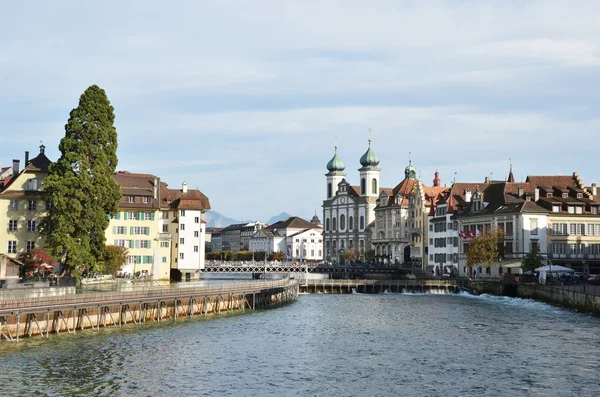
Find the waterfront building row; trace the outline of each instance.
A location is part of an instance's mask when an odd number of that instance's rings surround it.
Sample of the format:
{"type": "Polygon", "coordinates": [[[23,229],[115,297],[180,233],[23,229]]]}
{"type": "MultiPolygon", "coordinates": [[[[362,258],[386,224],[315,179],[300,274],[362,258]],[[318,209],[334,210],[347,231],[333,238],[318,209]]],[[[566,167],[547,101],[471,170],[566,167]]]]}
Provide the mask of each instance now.
{"type": "MultiPolygon", "coordinates": [[[[122,272],[135,276],[145,275],[154,279],[169,279],[171,269],[177,269],[190,278],[204,267],[205,239],[205,228],[204,213],[211,208],[208,198],[198,189],[188,189],[187,182],[183,183],[181,189],[172,189],[157,176],[119,171],[113,176],[121,188],[122,195],[116,215],[111,218],[106,233],[106,244],[126,247],[128,251],[127,262],[123,264],[122,272]]],[[[29,160],[29,152],[25,152],[25,166],[21,171],[19,159],[13,160],[13,167],[0,169],[0,225],[6,225],[0,228],[0,254],[3,266],[0,270],[0,277],[18,278],[14,271],[18,254],[36,248],[44,248],[44,239],[38,228],[48,208],[43,189],[43,182],[51,162],[45,155],[45,147],[41,144],[39,155],[29,160]],[[6,270],[12,268],[8,277],[6,270]]]]}
{"type": "Polygon", "coordinates": [[[525,182],[515,182],[512,166],[506,180],[497,181],[486,178],[481,182],[454,182],[448,187],[442,186],[439,172],[435,172],[432,185],[428,185],[416,177],[417,171],[411,160],[405,169],[403,178],[393,189],[379,186],[380,171],[379,160],[373,151],[369,140],[369,147],[359,161],[359,185],[353,186],[346,180],[345,167],[336,150],[333,157],[327,165],[326,184],[326,197],[323,202],[324,229],[323,234],[325,259],[342,263],[348,250],[354,251],[364,260],[366,251],[373,250],[377,262],[400,265],[414,270],[440,274],[453,272],[463,275],[471,275],[466,263],[470,243],[474,237],[491,229],[501,228],[504,232],[504,261],[496,268],[474,267],[477,272],[497,276],[518,266],[526,254],[536,248],[548,262],[569,266],[579,271],[600,272],[600,225],[598,210],[600,203],[595,182],[586,186],[576,171],[571,175],[527,176],[525,182]]]}

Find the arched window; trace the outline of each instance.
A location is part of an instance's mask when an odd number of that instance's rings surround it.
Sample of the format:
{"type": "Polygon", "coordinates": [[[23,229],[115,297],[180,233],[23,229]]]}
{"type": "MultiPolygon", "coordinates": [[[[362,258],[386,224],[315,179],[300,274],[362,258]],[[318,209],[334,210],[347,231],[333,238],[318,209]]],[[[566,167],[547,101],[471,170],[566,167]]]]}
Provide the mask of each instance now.
{"type": "Polygon", "coordinates": [[[330,222],[329,218],[326,218],[326,231],[329,231],[330,229],[330,222]]]}
{"type": "Polygon", "coordinates": [[[332,230],[335,231],[337,230],[337,221],[336,217],[333,217],[332,222],[332,230]]]}
{"type": "Polygon", "coordinates": [[[372,194],[377,194],[377,180],[378,179],[374,178],[372,180],[372,194]]]}
{"type": "Polygon", "coordinates": [[[345,228],[345,215],[343,214],[341,215],[340,216],[340,229],[342,232],[345,228]]]}
{"type": "Polygon", "coordinates": [[[366,193],[366,182],[365,178],[362,178],[361,181],[361,195],[365,195],[366,193]]]}
{"type": "Polygon", "coordinates": [[[350,216],[349,218],[348,225],[348,229],[351,230],[353,229],[353,216],[350,216]]]}
{"type": "Polygon", "coordinates": [[[345,241],[343,240],[341,240],[340,243],[340,248],[343,249],[344,249],[345,243],[344,245],[345,241]]]}
{"type": "Polygon", "coordinates": [[[327,190],[327,197],[330,198],[332,197],[332,184],[330,183],[328,183],[327,190]]]}
{"type": "Polygon", "coordinates": [[[363,230],[364,228],[364,216],[360,216],[360,219],[359,230],[363,230]]]}

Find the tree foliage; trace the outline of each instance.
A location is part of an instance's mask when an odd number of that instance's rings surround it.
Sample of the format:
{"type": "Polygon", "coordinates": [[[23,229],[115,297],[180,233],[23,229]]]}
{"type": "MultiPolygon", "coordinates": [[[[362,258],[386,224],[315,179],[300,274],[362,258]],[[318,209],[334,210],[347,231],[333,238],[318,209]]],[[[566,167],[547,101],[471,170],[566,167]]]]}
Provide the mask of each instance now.
{"type": "Polygon", "coordinates": [[[46,264],[51,266],[55,266],[57,261],[46,250],[42,248],[35,248],[31,250],[26,252],[22,252],[17,256],[17,260],[21,263],[19,271],[20,277],[31,276],[34,271],[41,268],[43,271],[42,265],[46,264]]]}
{"type": "Polygon", "coordinates": [[[467,259],[467,264],[469,267],[478,266],[492,267],[498,265],[499,261],[503,256],[503,252],[504,232],[500,229],[496,229],[481,234],[473,239],[470,244],[467,259]]]}
{"type": "Polygon", "coordinates": [[[372,249],[365,252],[364,255],[366,261],[371,262],[375,261],[375,251],[376,250],[372,249]]]}
{"type": "Polygon", "coordinates": [[[535,247],[528,253],[527,253],[522,262],[522,268],[523,272],[532,271],[538,268],[543,266],[543,262],[544,260],[537,247],[535,247]]]}
{"type": "Polygon", "coordinates": [[[105,274],[116,275],[117,273],[127,261],[128,251],[127,247],[111,245],[107,245],[103,259],[97,263],[96,271],[101,274],[105,274]]]}
{"type": "Polygon", "coordinates": [[[268,260],[273,261],[283,261],[285,258],[283,252],[277,252],[273,252],[268,258],[268,260]]]}
{"type": "Polygon", "coordinates": [[[120,187],[113,177],[117,164],[117,134],[114,124],[114,116],[113,109],[104,90],[93,84],[81,95],[78,107],[71,111],[69,120],[65,126],[65,134],[59,145],[61,156],[56,163],[50,164],[48,176],[44,179],[44,188],[50,207],[47,215],[39,227],[46,237],[45,245],[51,253],[62,261],[67,271],[73,271],[77,276],[82,266],[93,270],[97,261],[105,257],[105,231],[109,223],[108,215],[115,215],[121,195],[120,187]]]}
{"type": "Polygon", "coordinates": [[[358,253],[351,249],[347,250],[346,250],[344,254],[346,259],[350,261],[354,261],[358,259],[358,253]]]}

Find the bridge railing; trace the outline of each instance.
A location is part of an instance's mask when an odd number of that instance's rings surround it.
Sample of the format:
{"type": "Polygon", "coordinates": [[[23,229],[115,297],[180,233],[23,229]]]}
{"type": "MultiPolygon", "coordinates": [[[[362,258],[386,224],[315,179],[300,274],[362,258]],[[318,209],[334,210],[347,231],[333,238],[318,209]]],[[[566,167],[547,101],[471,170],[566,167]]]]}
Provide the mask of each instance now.
{"type": "Polygon", "coordinates": [[[21,310],[27,308],[44,308],[56,306],[66,306],[98,303],[100,306],[104,303],[134,302],[138,300],[146,301],[154,298],[158,299],[184,297],[192,297],[202,295],[213,295],[227,293],[235,293],[257,291],[270,288],[282,287],[291,284],[288,278],[272,281],[258,281],[258,282],[229,285],[213,286],[191,286],[181,285],[175,288],[169,286],[159,287],[153,287],[146,289],[128,292],[110,292],[68,295],[38,298],[5,299],[0,302],[0,312],[7,312],[21,310]]]}

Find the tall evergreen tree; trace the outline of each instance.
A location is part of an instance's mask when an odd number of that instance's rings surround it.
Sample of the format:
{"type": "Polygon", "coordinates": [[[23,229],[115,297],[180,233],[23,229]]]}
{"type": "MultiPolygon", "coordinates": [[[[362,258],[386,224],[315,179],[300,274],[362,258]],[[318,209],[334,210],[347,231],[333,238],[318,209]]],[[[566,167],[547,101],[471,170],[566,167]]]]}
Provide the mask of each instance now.
{"type": "Polygon", "coordinates": [[[72,110],[65,128],[65,135],[59,146],[61,157],[49,167],[49,172],[44,181],[44,187],[50,207],[47,216],[39,227],[46,237],[45,244],[48,250],[63,263],[67,271],[73,271],[77,276],[83,266],[93,270],[97,261],[105,257],[105,232],[109,223],[109,216],[115,215],[121,195],[120,186],[113,177],[117,164],[117,132],[114,126],[114,112],[104,90],[93,84],[81,95],[78,107],[72,110]]]}

